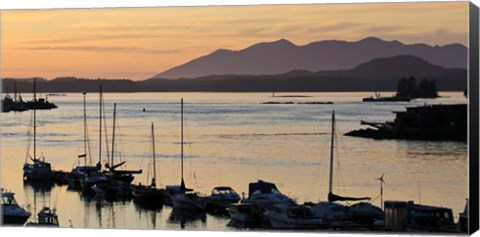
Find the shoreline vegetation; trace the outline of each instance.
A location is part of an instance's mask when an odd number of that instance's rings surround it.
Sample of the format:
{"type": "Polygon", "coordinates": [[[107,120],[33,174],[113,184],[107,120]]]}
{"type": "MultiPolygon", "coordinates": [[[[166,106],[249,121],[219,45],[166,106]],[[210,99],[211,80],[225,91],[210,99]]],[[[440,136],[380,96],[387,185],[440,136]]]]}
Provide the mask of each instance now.
{"type": "MultiPolygon", "coordinates": [[[[164,78],[151,78],[144,80],[136,81],[128,79],[94,79],[71,77],[60,77],[50,80],[37,78],[38,92],[45,93],[90,92],[96,92],[99,84],[103,85],[106,92],[271,92],[362,92],[369,91],[384,92],[397,90],[397,86],[402,79],[412,77],[430,80],[435,80],[436,86],[439,91],[464,91],[467,86],[467,70],[462,68],[446,68],[432,64],[420,58],[410,55],[401,55],[396,57],[374,59],[347,70],[331,70],[319,71],[295,70],[279,74],[251,75],[247,74],[243,75],[237,74],[215,75],[187,78],[168,79],[164,78]]],[[[11,92],[16,85],[18,92],[31,92],[33,78],[2,78],[2,92],[11,92]]],[[[424,86],[428,86],[428,82],[424,86]]]]}

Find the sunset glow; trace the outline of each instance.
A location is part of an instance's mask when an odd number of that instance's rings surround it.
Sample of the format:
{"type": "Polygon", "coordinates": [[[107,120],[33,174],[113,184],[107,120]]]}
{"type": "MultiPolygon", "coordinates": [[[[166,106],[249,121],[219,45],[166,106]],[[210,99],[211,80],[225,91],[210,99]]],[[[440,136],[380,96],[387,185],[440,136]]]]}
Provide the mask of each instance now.
{"type": "Polygon", "coordinates": [[[425,43],[432,45],[442,45],[456,43],[467,45],[468,35],[468,2],[440,2],[434,3],[335,4],[259,6],[219,7],[186,7],[111,9],[1,11],[1,77],[43,77],[49,79],[64,76],[70,76],[90,78],[123,78],[141,80],[149,78],[156,74],[221,48],[239,50],[259,42],[273,41],[284,38],[298,45],[303,45],[315,41],[331,39],[356,41],[366,37],[373,36],[388,40],[398,40],[406,44],[425,43]]]}

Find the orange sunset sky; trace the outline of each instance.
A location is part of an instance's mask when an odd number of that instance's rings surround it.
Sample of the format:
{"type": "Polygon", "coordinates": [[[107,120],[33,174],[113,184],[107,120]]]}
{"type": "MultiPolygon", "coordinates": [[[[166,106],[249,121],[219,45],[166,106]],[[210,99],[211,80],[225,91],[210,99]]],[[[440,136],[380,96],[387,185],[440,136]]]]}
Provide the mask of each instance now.
{"type": "Polygon", "coordinates": [[[258,42],[274,41],[283,38],[301,46],[310,42],[331,39],[356,41],[369,36],[373,36],[388,40],[398,40],[404,43],[426,43],[432,45],[443,45],[453,43],[460,43],[468,46],[468,2],[433,2],[428,3],[332,4],[219,7],[183,7],[53,10],[10,10],[1,12],[1,52],[0,77],[41,77],[49,79],[62,76],[72,76],[90,78],[124,78],[136,80],[142,80],[203,55],[208,54],[220,48],[240,50],[258,42]]]}

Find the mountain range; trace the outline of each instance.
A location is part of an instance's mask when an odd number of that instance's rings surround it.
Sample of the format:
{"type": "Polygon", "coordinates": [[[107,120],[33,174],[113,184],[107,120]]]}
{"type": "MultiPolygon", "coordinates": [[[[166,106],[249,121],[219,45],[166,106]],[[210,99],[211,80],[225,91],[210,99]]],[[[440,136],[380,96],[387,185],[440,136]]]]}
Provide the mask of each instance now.
{"type": "MultiPolygon", "coordinates": [[[[102,83],[104,92],[155,92],[188,91],[233,92],[316,92],[341,91],[396,91],[398,80],[404,77],[414,76],[418,80],[425,79],[435,79],[439,91],[464,91],[467,87],[467,70],[463,68],[448,68],[433,64],[424,59],[409,54],[383,58],[376,58],[347,70],[322,70],[318,71],[294,70],[284,73],[272,75],[214,75],[192,78],[181,78],[176,80],[161,78],[153,78],[142,81],[97,79],[96,80],[75,78],[71,77],[48,80],[43,79],[37,80],[37,91],[42,92],[98,92],[98,85],[102,83]]],[[[4,78],[3,83],[3,91],[9,88],[11,93],[16,82],[18,92],[32,92],[32,79],[20,79],[4,78]]]]}
{"type": "Polygon", "coordinates": [[[195,78],[216,75],[271,75],[287,73],[293,70],[305,70],[315,72],[319,71],[348,70],[378,58],[386,58],[401,55],[411,55],[425,60],[432,64],[447,68],[467,68],[467,47],[460,44],[452,44],[441,46],[433,46],[425,44],[405,44],[397,40],[387,41],[373,37],[370,37],[354,42],[334,40],[329,40],[314,42],[302,46],[298,46],[285,39],[272,42],[259,43],[238,51],[223,49],[216,50],[210,54],[194,59],[184,64],[177,66],[153,76],[152,78],[174,79],[183,78],[195,78]]]}

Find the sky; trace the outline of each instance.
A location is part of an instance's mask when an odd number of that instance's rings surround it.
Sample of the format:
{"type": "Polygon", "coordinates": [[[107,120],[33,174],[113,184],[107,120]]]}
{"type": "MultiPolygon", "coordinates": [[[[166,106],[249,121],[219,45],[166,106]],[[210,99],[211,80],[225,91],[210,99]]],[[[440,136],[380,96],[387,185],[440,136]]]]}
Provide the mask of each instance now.
{"type": "Polygon", "coordinates": [[[468,2],[431,2],[427,3],[379,3],[357,4],[323,4],[256,6],[130,8],[43,10],[2,10],[0,14],[1,34],[1,46],[0,77],[40,77],[51,79],[56,77],[69,76],[88,78],[100,78],[144,80],[173,67],[220,49],[240,50],[256,43],[286,39],[297,45],[304,45],[311,42],[331,39],[357,41],[370,36],[378,37],[387,40],[398,40],[406,44],[423,43],[434,45],[457,43],[468,45],[468,2]]]}

